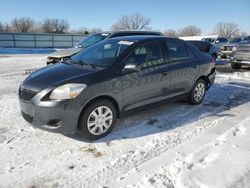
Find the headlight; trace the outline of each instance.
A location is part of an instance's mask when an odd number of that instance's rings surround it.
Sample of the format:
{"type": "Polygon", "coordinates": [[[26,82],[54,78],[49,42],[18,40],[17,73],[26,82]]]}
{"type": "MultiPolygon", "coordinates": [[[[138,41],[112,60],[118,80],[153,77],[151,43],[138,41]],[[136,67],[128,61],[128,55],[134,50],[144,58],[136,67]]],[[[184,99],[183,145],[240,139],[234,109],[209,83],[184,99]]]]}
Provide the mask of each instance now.
{"type": "Polygon", "coordinates": [[[236,51],[236,49],[238,48],[234,47],[233,46],[232,51],[236,51]]]}
{"type": "Polygon", "coordinates": [[[54,100],[71,99],[72,99],[76,97],[85,89],[87,85],[85,84],[67,84],[60,86],[53,90],[49,97],[50,99],[54,100]]]}

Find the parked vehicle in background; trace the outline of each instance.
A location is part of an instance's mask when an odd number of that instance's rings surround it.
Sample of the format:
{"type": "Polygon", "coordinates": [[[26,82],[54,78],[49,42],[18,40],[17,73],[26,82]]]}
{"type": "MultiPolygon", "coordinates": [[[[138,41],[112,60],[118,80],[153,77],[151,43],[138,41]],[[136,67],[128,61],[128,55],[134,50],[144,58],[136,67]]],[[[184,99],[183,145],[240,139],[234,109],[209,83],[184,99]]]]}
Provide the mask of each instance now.
{"type": "Polygon", "coordinates": [[[23,118],[34,125],[35,127],[54,132],[67,134],[79,131],[88,139],[98,139],[110,133],[115,124],[117,118],[125,112],[137,109],[140,107],[165,100],[176,99],[183,97],[191,104],[197,104],[201,103],[207,91],[215,81],[215,62],[208,56],[203,54],[195,47],[189,43],[176,38],[172,38],[152,36],[127,36],[104,40],[80,52],[63,62],[50,66],[45,67],[34,72],[24,80],[19,89],[19,99],[21,111],[23,118]]]}
{"type": "Polygon", "coordinates": [[[227,43],[228,41],[228,39],[224,37],[219,37],[217,38],[204,38],[200,40],[204,41],[209,42],[213,44],[217,44],[218,46],[218,44],[227,43]]]}
{"type": "Polygon", "coordinates": [[[250,39],[248,36],[249,40],[247,42],[239,43],[237,47],[235,52],[233,52],[231,59],[231,67],[234,69],[240,69],[242,66],[247,65],[245,66],[250,66],[250,39]]]}
{"type": "Polygon", "coordinates": [[[116,32],[106,32],[94,34],[86,38],[79,42],[79,44],[75,47],[57,51],[51,54],[47,57],[47,65],[57,63],[67,59],[69,57],[77,53],[83,49],[87,48],[92,45],[106,39],[124,36],[139,35],[148,35],[163,36],[165,35],[159,32],[149,31],[118,31],[116,32]]]}
{"type": "MultiPolygon", "coordinates": [[[[212,39],[218,38],[218,35],[198,35],[196,36],[186,36],[178,37],[181,39],[186,41],[190,40],[194,41],[193,40],[197,41],[201,41],[203,39],[207,39],[205,38],[212,39]]],[[[208,40],[207,42],[209,42],[208,40]]]]}
{"type": "Polygon", "coordinates": [[[233,50],[234,51],[236,51],[236,48],[238,44],[247,40],[247,37],[237,37],[235,38],[231,38],[233,39],[229,40],[229,42],[221,46],[219,50],[219,54],[220,58],[227,58],[227,59],[231,58],[233,50]]]}
{"type": "Polygon", "coordinates": [[[211,57],[215,60],[217,59],[218,55],[218,48],[213,45],[209,42],[203,41],[202,41],[191,40],[186,42],[189,42],[195,46],[202,52],[206,54],[211,55],[211,57]]]}

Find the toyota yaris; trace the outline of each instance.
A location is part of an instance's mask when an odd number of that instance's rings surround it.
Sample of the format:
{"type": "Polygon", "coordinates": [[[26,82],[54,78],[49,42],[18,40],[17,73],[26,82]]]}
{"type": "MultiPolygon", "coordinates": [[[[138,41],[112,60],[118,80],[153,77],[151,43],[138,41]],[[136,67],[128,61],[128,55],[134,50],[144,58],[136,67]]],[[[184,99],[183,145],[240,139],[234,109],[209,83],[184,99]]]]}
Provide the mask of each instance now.
{"type": "Polygon", "coordinates": [[[33,73],[24,80],[19,89],[19,98],[22,117],[34,126],[49,131],[66,134],[78,131],[84,136],[90,139],[97,139],[109,134],[115,124],[117,118],[126,112],[133,110],[146,105],[183,96],[191,104],[198,104],[202,102],[206,92],[214,82],[215,76],[215,64],[211,57],[203,54],[195,47],[191,44],[176,38],[145,36],[132,36],[128,37],[121,37],[105,40],[90,47],[85,50],[78,53],[62,63],[57,64],[40,69],[33,73]]]}

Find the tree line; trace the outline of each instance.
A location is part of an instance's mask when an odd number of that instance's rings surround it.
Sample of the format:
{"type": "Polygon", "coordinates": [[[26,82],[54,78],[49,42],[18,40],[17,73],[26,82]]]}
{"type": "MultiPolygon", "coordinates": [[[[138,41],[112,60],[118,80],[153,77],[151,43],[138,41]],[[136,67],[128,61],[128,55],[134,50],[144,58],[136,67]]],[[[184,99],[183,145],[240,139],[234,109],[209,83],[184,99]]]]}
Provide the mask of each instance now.
{"type": "Polygon", "coordinates": [[[102,30],[101,28],[90,28],[90,29],[83,27],[80,28],[75,30],[68,30],[70,29],[69,24],[65,19],[49,18],[44,19],[42,22],[36,21],[34,19],[27,17],[20,17],[22,18],[17,18],[13,19],[10,23],[4,23],[0,21],[0,32],[11,32],[32,33],[55,33],[62,34],[67,33],[86,34],[90,34],[95,33],[103,31],[102,30]]]}
{"type": "MultiPolygon", "coordinates": [[[[65,19],[47,18],[41,22],[37,22],[33,19],[28,17],[22,17],[13,19],[10,23],[4,23],[0,22],[0,32],[22,32],[26,33],[30,32],[39,33],[61,33],[59,34],[67,33],[86,34],[90,34],[99,32],[103,32],[101,28],[90,28],[82,27],[74,30],[70,30],[69,24],[65,19]]],[[[119,18],[117,22],[114,23],[110,28],[115,31],[126,30],[152,30],[151,26],[150,28],[151,19],[139,14],[134,14],[130,15],[124,15],[119,18]]],[[[246,32],[242,32],[238,25],[235,23],[224,22],[220,22],[215,25],[214,30],[211,34],[215,34],[219,36],[230,38],[240,36],[246,36],[247,34],[246,32]]],[[[191,25],[185,27],[178,30],[169,29],[164,31],[165,35],[173,37],[190,36],[196,36],[202,34],[202,30],[195,25],[191,25]]]]}

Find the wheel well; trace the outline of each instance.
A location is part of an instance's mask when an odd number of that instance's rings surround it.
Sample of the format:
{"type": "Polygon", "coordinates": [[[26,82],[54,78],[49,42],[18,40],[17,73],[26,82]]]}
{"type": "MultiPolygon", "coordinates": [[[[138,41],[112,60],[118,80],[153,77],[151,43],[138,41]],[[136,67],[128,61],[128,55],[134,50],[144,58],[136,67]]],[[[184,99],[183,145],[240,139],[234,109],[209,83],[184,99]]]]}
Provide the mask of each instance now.
{"type": "Polygon", "coordinates": [[[200,77],[196,80],[203,79],[206,83],[206,87],[209,88],[210,82],[208,78],[208,77],[203,75],[203,76],[200,77]]]}
{"type": "Polygon", "coordinates": [[[79,125],[80,118],[82,114],[83,112],[84,114],[85,109],[90,105],[96,101],[99,100],[104,99],[110,101],[115,107],[117,112],[117,116],[118,118],[120,114],[119,107],[119,106],[117,102],[114,98],[109,96],[103,95],[104,96],[99,96],[92,99],[85,105],[80,114],[78,120],[78,127],[79,125]]]}

